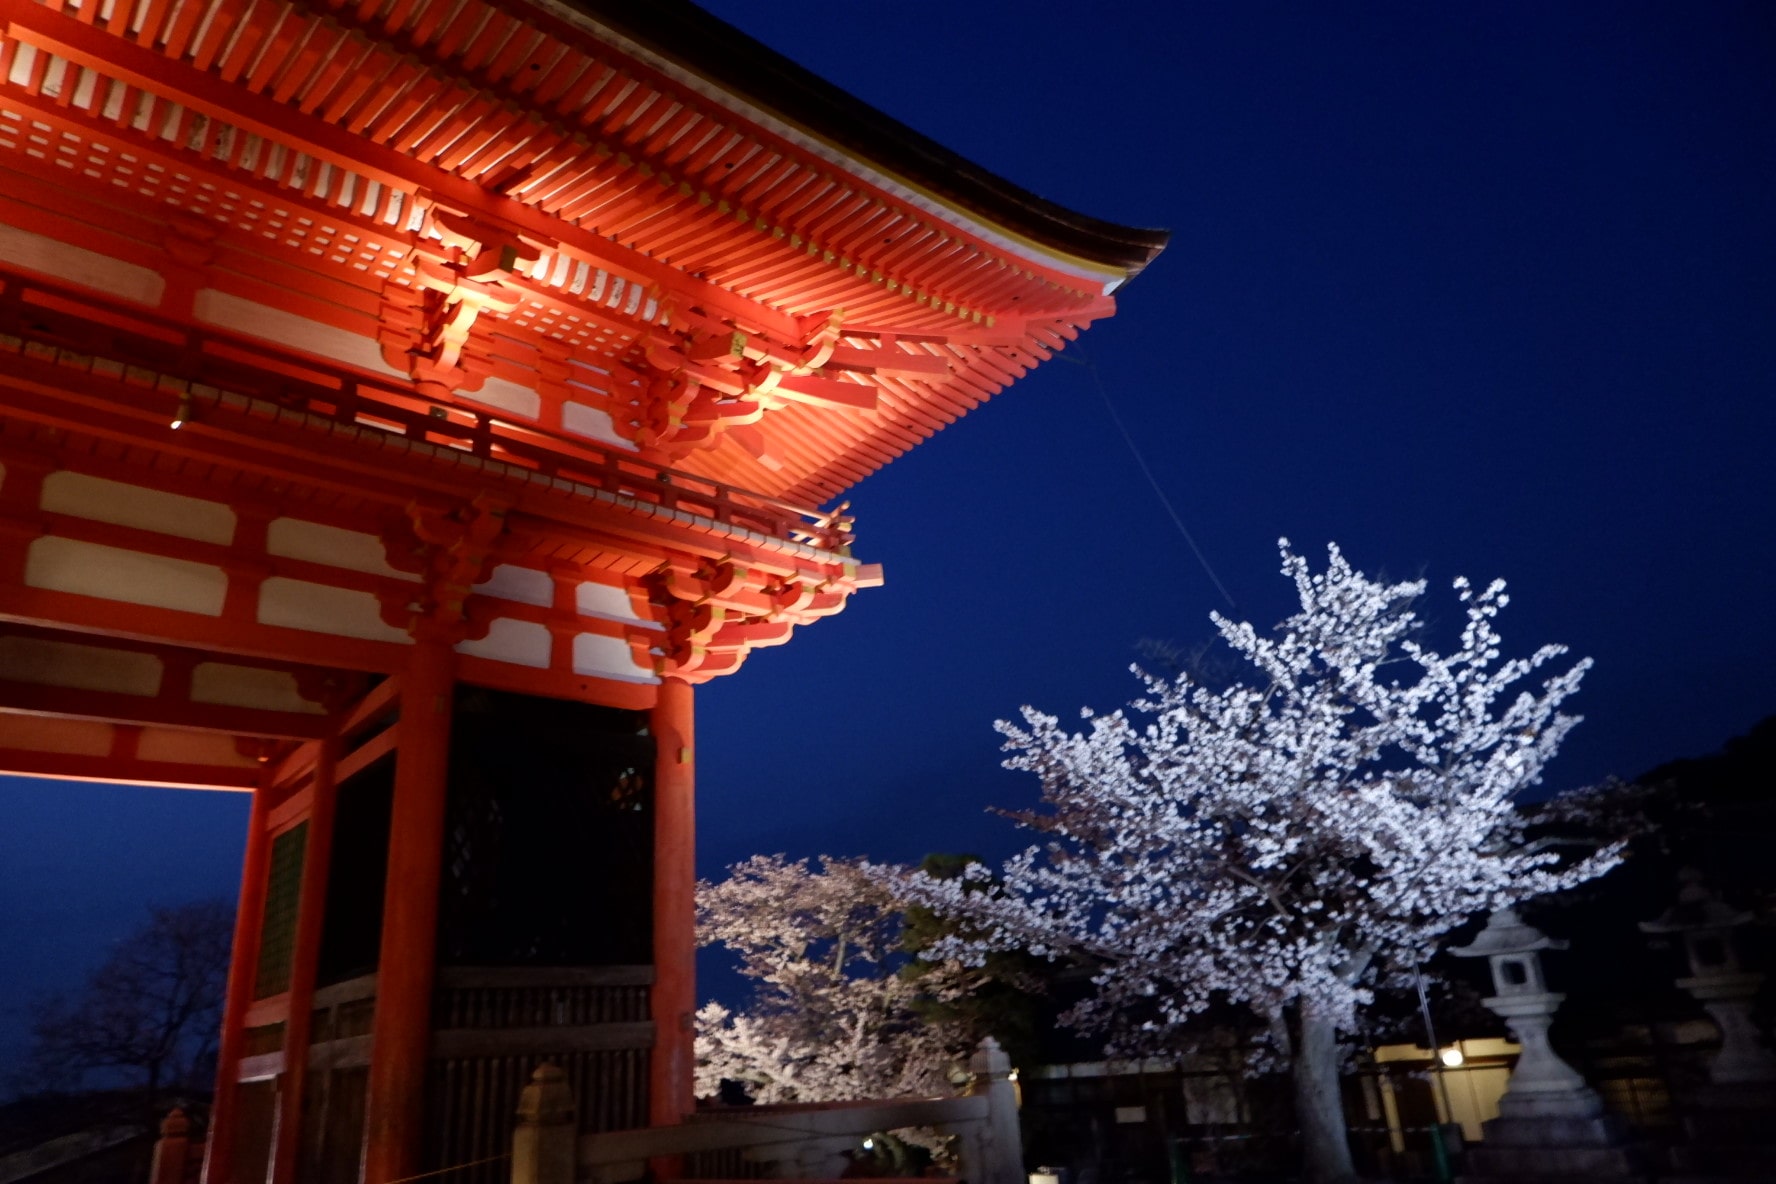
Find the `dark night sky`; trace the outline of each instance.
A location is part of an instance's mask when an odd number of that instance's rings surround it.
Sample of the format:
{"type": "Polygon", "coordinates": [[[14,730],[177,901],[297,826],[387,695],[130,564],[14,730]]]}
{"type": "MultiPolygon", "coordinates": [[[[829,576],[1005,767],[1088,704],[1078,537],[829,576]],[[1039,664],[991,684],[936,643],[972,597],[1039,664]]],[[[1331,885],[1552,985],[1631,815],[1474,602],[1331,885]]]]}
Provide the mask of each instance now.
{"type": "MultiPolygon", "coordinates": [[[[1500,623],[1510,652],[1560,640],[1598,662],[1576,704],[1587,717],[1552,770],[1556,789],[1712,750],[1776,708],[1776,462],[1776,51],[1776,10],[1765,4],[1129,4],[1092,7],[1041,3],[723,0],[715,13],[926,134],[1046,197],[1111,220],[1171,228],[1174,243],[1083,345],[1163,486],[1245,616],[1269,625],[1289,608],[1273,545],[1281,533],[1312,553],[1336,539],[1363,570],[1433,579],[1432,611],[1451,616],[1450,576],[1507,577],[1516,599],[1500,623]]],[[[992,721],[1029,702],[1063,713],[1125,702],[1139,640],[1203,641],[1210,609],[1226,607],[1136,468],[1084,367],[1058,361],[854,490],[862,559],[885,562],[889,583],[699,693],[702,872],[760,851],[911,859],[936,848],[1006,854],[1021,838],[984,808],[1031,801],[1034,786],[1000,769],[992,721]]],[[[246,810],[244,796],[0,781],[0,1066],[16,1051],[24,998],[78,979],[155,902],[234,892],[246,810]]]]}

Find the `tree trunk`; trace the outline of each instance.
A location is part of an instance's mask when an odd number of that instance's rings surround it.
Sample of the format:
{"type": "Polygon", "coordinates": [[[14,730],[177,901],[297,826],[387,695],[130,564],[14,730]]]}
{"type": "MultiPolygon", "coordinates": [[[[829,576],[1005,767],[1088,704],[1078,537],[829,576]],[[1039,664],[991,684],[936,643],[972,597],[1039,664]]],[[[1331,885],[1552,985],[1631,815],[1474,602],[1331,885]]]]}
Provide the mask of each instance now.
{"type": "Polygon", "coordinates": [[[1302,1145],[1304,1180],[1310,1184],[1345,1184],[1356,1179],[1342,1106],[1336,1028],[1329,1018],[1304,1010],[1297,1010],[1293,1026],[1293,1072],[1295,1107],[1302,1145]]]}

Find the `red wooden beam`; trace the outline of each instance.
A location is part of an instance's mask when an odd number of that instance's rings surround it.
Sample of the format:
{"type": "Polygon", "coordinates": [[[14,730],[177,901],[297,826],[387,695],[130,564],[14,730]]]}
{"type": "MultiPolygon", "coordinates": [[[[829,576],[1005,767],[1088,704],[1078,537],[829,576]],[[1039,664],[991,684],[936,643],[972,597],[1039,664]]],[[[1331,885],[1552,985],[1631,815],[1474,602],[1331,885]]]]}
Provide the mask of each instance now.
{"type": "Polygon", "coordinates": [[[400,449],[381,433],[365,430],[354,443],[319,431],[222,409],[201,410],[197,421],[174,434],[162,425],[176,399],[169,393],[14,355],[0,372],[0,417],[39,422],[169,454],[223,464],[398,506],[411,499],[417,488],[448,502],[461,498],[466,488],[497,486],[514,491],[516,510],[543,520],[546,534],[583,538],[605,549],[659,562],[676,552],[701,557],[744,556],[749,564],[774,573],[794,574],[812,562],[729,535],[716,535],[662,513],[653,501],[755,529],[743,505],[726,506],[739,491],[685,473],[671,485],[658,475],[668,472],[638,461],[615,462],[607,473],[591,466],[564,465],[565,475],[590,487],[608,486],[637,502],[632,509],[539,483],[512,481],[480,467],[468,471],[445,462],[460,461],[458,453],[445,449],[430,457],[400,449]],[[404,499],[390,478],[409,482],[404,499]],[[707,484],[715,495],[699,496],[696,485],[707,484]]]}
{"type": "Polygon", "coordinates": [[[543,242],[559,241],[567,251],[596,265],[684,295],[685,300],[752,325],[781,340],[794,340],[796,325],[791,317],[530,207],[441,168],[422,163],[401,152],[228,82],[27,0],[0,0],[0,16],[7,20],[6,35],[101,74],[163,96],[190,109],[370,179],[408,192],[427,191],[442,203],[502,223],[543,242]]]}
{"type": "MultiPolygon", "coordinates": [[[[526,423],[509,423],[485,412],[474,413],[474,423],[427,415],[437,405],[385,378],[374,378],[334,363],[304,359],[310,380],[266,372],[297,356],[270,344],[236,338],[222,329],[190,328],[136,309],[125,314],[100,297],[64,297],[55,286],[22,278],[8,289],[8,299],[23,293],[38,320],[48,316],[56,329],[45,340],[100,355],[127,337],[132,365],[288,403],[349,423],[357,412],[409,428],[408,435],[447,437],[473,446],[478,456],[494,446],[546,473],[625,492],[643,502],[654,501],[768,533],[782,534],[819,513],[526,423]],[[81,317],[107,325],[98,339],[81,337],[81,317]]],[[[353,464],[337,439],[327,443],[328,465],[316,467],[314,432],[220,408],[175,434],[163,430],[178,400],[175,393],[19,354],[0,373],[0,389],[13,384],[30,393],[6,409],[19,417],[102,434],[133,444],[150,443],[164,451],[200,455],[193,446],[227,422],[227,456],[204,456],[282,479],[298,477],[310,484],[348,464],[352,472],[346,484],[327,483],[336,490],[401,506],[413,496],[410,484],[390,482],[391,464],[400,464],[380,432],[359,435],[375,458],[353,464]],[[58,398],[87,404],[72,418],[47,413],[58,398]],[[267,452],[297,460],[273,461],[267,452]]],[[[434,492],[448,497],[461,491],[463,474],[407,456],[406,480],[423,480],[434,492]]],[[[536,508],[562,501],[557,491],[530,482],[525,488],[541,498],[536,508]]],[[[874,388],[845,384],[868,396],[874,388]]],[[[481,473],[476,484],[497,478],[481,473]]],[[[645,533],[658,537],[652,520],[645,533]]]]}
{"type": "Polygon", "coordinates": [[[199,702],[164,690],[155,697],[54,686],[0,678],[0,712],[122,724],[169,727],[205,732],[273,739],[316,739],[329,733],[326,716],[199,702]]]}
{"type": "Polygon", "coordinates": [[[251,792],[260,776],[259,768],[212,766],[191,763],[146,761],[129,757],[72,755],[0,747],[0,770],[9,775],[59,780],[251,792]]]}
{"type": "MultiPolygon", "coordinates": [[[[351,672],[299,662],[273,661],[203,649],[170,645],[145,640],[117,638],[105,641],[105,648],[145,654],[157,658],[168,668],[181,668],[203,663],[216,663],[282,672],[292,675],[305,690],[312,687],[322,690],[330,702],[343,702],[363,695],[363,676],[351,672]]],[[[17,623],[0,624],[0,636],[19,636],[43,641],[82,645],[94,645],[94,638],[89,634],[17,623]]],[[[0,462],[6,454],[0,451],[0,462]]]]}
{"type": "Polygon", "coordinates": [[[386,673],[401,668],[406,647],[392,642],[367,641],[282,627],[234,622],[171,609],[131,604],[73,593],[0,585],[0,621],[34,624],[52,623],[78,632],[107,637],[166,640],[223,652],[287,661],[317,658],[350,670],[386,673]]]}

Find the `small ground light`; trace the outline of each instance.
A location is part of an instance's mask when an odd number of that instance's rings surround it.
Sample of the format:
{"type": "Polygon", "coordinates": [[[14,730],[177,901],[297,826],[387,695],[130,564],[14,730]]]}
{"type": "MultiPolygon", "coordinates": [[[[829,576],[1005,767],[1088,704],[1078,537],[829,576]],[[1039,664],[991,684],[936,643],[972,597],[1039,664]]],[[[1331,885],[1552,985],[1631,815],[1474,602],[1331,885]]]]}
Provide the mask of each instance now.
{"type": "Polygon", "coordinates": [[[867,1151],[873,1151],[875,1147],[875,1142],[873,1137],[866,1137],[863,1141],[862,1146],[867,1151]]]}
{"type": "Polygon", "coordinates": [[[1465,1055],[1459,1047],[1453,1046],[1439,1051],[1439,1059],[1446,1068],[1458,1068],[1465,1062],[1465,1055]]]}
{"type": "Polygon", "coordinates": [[[189,396],[183,395],[179,398],[174,415],[169,424],[170,430],[179,430],[191,419],[192,405],[189,396]]]}

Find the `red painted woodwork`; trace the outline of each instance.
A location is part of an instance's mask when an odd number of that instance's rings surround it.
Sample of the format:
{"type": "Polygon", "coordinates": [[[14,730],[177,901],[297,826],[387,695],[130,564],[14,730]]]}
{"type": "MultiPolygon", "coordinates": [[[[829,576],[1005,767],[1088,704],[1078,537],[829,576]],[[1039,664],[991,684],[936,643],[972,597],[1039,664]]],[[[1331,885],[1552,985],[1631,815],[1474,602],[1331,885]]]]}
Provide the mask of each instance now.
{"type": "MultiPolygon", "coordinates": [[[[841,512],[805,511],[586,445],[551,439],[552,481],[543,490],[526,470],[482,463],[482,480],[510,477],[508,528],[498,541],[498,559],[520,563],[590,557],[610,573],[656,570],[662,583],[652,592],[637,588],[638,604],[668,630],[665,638],[607,621],[573,617],[576,630],[624,637],[644,664],[663,663],[696,682],[734,668],[752,646],[783,641],[787,626],[839,611],[849,590],[880,578],[844,556],[851,520],[841,512]],[[721,606],[722,615],[695,619],[678,611],[690,573],[723,570],[716,557],[746,578],[716,597],[701,580],[690,594],[696,602],[721,606]],[[567,465],[583,455],[599,468],[567,465]]],[[[400,667],[401,651],[384,643],[297,636],[224,610],[222,621],[208,622],[150,607],[87,602],[77,595],[0,587],[0,617],[56,620],[113,634],[174,639],[237,652],[326,660],[341,666],[387,670],[400,667]]],[[[405,489],[380,489],[396,471],[378,434],[353,427],[351,443],[363,445],[361,461],[329,431],[333,448],[324,463],[299,464],[291,443],[256,470],[288,491],[296,480],[353,492],[357,515],[298,510],[301,515],[380,528],[385,536],[411,531],[412,490],[433,459],[459,464],[456,451],[407,452],[405,489]],[[382,502],[379,512],[363,504],[366,497],[382,502]]],[[[387,601],[410,593],[401,582],[243,550],[240,531],[232,548],[134,531],[104,523],[68,520],[55,523],[58,536],[218,564],[245,580],[281,575],[368,591],[387,601]]],[[[244,417],[220,405],[197,412],[198,419],[160,447],[207,463],[223,458],[234,469],[253,464],[249,443],[269,439],[250,408],[244,417]]],[[[71,382],[57,363],[28,358],[0,379],[0,409],[39,419],[71,382]],[[5,387],[43,375],[8,408],[5,387]]],[[[167,368],[241,386],[254,380],[240,364],[213,374],[201,367],[225,334],[210,331],[190,340],[201,352],[166,359],[167,368]]],[[[116,480],[148,482],[195,496],[211,493],[199,482],[166,479],[112,464],[90,470],[116,480]]],[[[131,317],[125,333],[151,327],[156,333],[132,341],[128,356],[152,364],[155,344],[182,331],[131,317]]],[[[362,415],[363,395],[341,408],[340,384],[366,385],[363,377],[335,366],[322,410],[362,415]]],[[[94,389],[88,405],[117,414],[120,400],[136,398],[126,383],[106,391],[84,370],[73,379],[94,389]]],[[[555,672],[534,677],[535,692],[597,696],[596,687],[555,672]]],[[[499,614],[556,628],[565,622],[552,609],[506,603],[499,614]]],[[[271,509],[228,495],[240,517],[261,532],[271,509]]],[[[475,674],[504,686],[524,686],[522,671],[482,669],[475,674]]],[[[138,415],[151,423],[168,413],[152,405],[166,397],[155,391],[138,415]]],[[[471,596],[470,620],[484,627],[492,607],[471,596]]],[[[276,351],[241,348],[236,355],[276,364],[276,351]]],[[[636,690],[608,689],[614,701],[638,705],[636,690]]],[[[297,391],[288,378],[279,380],[279,403],[287,405],[297,391]]],[[[438,480],[432,488],[441,502],[457,486],[438,480]]],[[[480,431],[497,431],[503,422],[481,415],[480,431]]],[[[12,290],[30,296],[45,286],[21,282],[12,290]]],[[[78,327],[56,323],[53,333],[64,339],[78,327]]],[[[87,299],[80,306],[102,312],[110,307],[87,299]]],[[[412,418],[415,425],[440,422],[428,414],[412,418]]],[[[83,429],[112,436],[88,420],[83,429]]]]}
{"type": "Polygon", "coordinates": [[[656,743],[655,789],[654,920],[655,983],[652,1010],[655,1028],[650,1087],[650,1120],[656,1125],[677,1123],[694,1108],[695,924],[695,769],[693,687],[680,679],[665,679],[649,721],[656,743]]]}
{"type": "Polygon", "coordinates": [[[320,948],[337,799],[337,742],[330,738],[315,743],[308,814],[308,829],[293,950],[284,1044],[285,1069],[280,1088],[280,1107],[269,1184],[296,1184],[298,1171],[316,971],[320,948]]]}
{"type": "MultiPolygon", "coordinates": [[[[788,395],[836,391],[862,415],[840,414],[822,398],[811,409],[779,403],[765,370],[740,384],[765,394],[765,433],[686,435],[677,447],[712,447],[693,460],[759,489],[821,496],[841,487],[983,399],[1112,306],[1106,292],[1152,254],[1161,239],[1131,231],[1099,246],[1114,265],[1040,245],[857,164],[837,171],[789,127],[722,110],[672,78],[538,12],[497,17],[536,29],[523,44],[554,45],[548,87],[521,60],[465,71],[479,39],[453,40],[433,0],[376,22],[293,7],[278,19],[240,21],[240,0],[207,5],[206,27],[239,29],[226,54],[184,41],[170,25],[156,38],[119,36],[119,18],[8,0],[6,34],[37,54],[22,86],[51,127],[112,152],[156,153],[162,173],[123,179],[191,214],[266,238],[254,251],[316,251],[325,263],[355,266],[362,232],[341,252],[342,221],[385,239],[356,274],[297,255],[288,300],[317,283],[421,290],[417,264],[388,269],[390,246],[406,251],[456,213],[542,253],[496,283],[525,297],[521,307],[494,311],[502,336],[535,357],[548,337],[530,336],[539,316],[569,325],[576,346],[603,345],[613,359],[640,352],[639,333],[671,341],[740,331],[747,338],[738,367],[792,365],[809,344],[805,324],[844,308],[842,349],[889,354],[887,363],[782,379],[788,395]],[[147,124],[172,131],[158,136],[117,115],[127,97],[147,105],[147,124]],[[647,289],[642,322],[616,288],[647,289]],[[91,86],[62,87],[72,66],[94,71],[91,86]],[[619,93],[627,97],[604,108],[572,105],[619,93]],[[302,40],[305,51],[286,59],[284,39],[302,40]],[[442,124],[425,112],[454,111],[442,124]]],[[[470,371],[515,377],[494,341],[471,326],[458,343],[470,371]]],[[[211,229],[216,259],[241,248],[233,231],[211,229]]],[[[455,8],[469,28],[483,4],[455,8]]],[[[630,392],[618,399],[648,401],[674,395],[630,392]]]]}
{"type": "Polygon", "coordinates": [[[203,1179],[206,1184],[225,1184],[234,1180],[236,1078],[235,1067],[240,1058],[242,1037],[246,1027],[256,967],[260,917],[263,909],[270,838],[269,813],[270,782],[267,778],[255,789],[248,828],[221,1034],[218,1046],[218,1085],[212,1107],[210,1133],[206,1143],[203,1179]]]}
{"type": "MultiPolygon", "coordinates": [[[[849,505],[818,505],[974,408],[1114,309],[1113,292],[1158,252],[1165,236],[1102,224],[1038,200],[931,145],[678,1],[403,0],[392,6],[324,0],[0,0],[0,643],[35,655],[61,644],[61,667],[0,676],[0,768],[23,773],[255,789],[207,1180],[228,1184],[268,1145],[270,1184],[296,1179],[306,1095],[346,1108],[325,1162],[351,1163],[361,1117],[366,1180],[384,1184],[420,1171],[454,684],[648,711],[655,755],[651,1120],[674,1123],[691,1108],[694,933],[694,685],[738,669],[749,653],[837,611],[882,573],[853,557],[849,505]],[[332,820],[385,797],[334,799],[344,777],[384,795],[388,753],[396,758],[369,1060],[306,1073],[331,848],[380,833],[374,820],[336,837],[332,820]],[[273,831],[308,822],[287,992],[249,1001],[273,831]],[[194,671],[237,668],[199,694],[194,671]],[[98,671],[69,673],[76,645],[98,671]]],[[[327,1058],[363,1036],[363,979],[329,986],[327,1058]]],[[[599,1077],[612,1091],[639,1067],[639,1037],[599,1077]]]]}
{"type": "Polygon", "coordinates": [[[224,767],[188,762],[142,761],[127,755],[92,756],[0,747],[0,767],[14,775],[45,779],[173,788],[209,789],[251,792],[259,780],[260,769],[224,767]]]}
{"type": "Polygon", "coordinates": [[[0,710],[63,718],[95,720],[119,723],[162,725],[203,732],[274,739],[316,738],[326,731],[325,717],[213,704],[192,703],[189,699],[166,696],[152,699],[140,696],[41,685],[0,678],[0,710]]]}
{"type": "Polygon", "coordinates": [[[367,1110],[364,1184],[387,1184],[418,1172],[422,1129],[443,836],[454,657],[445,638],[433,636],[418,641],[402,677],[393,809],[391,819],[367,1110]]]}

